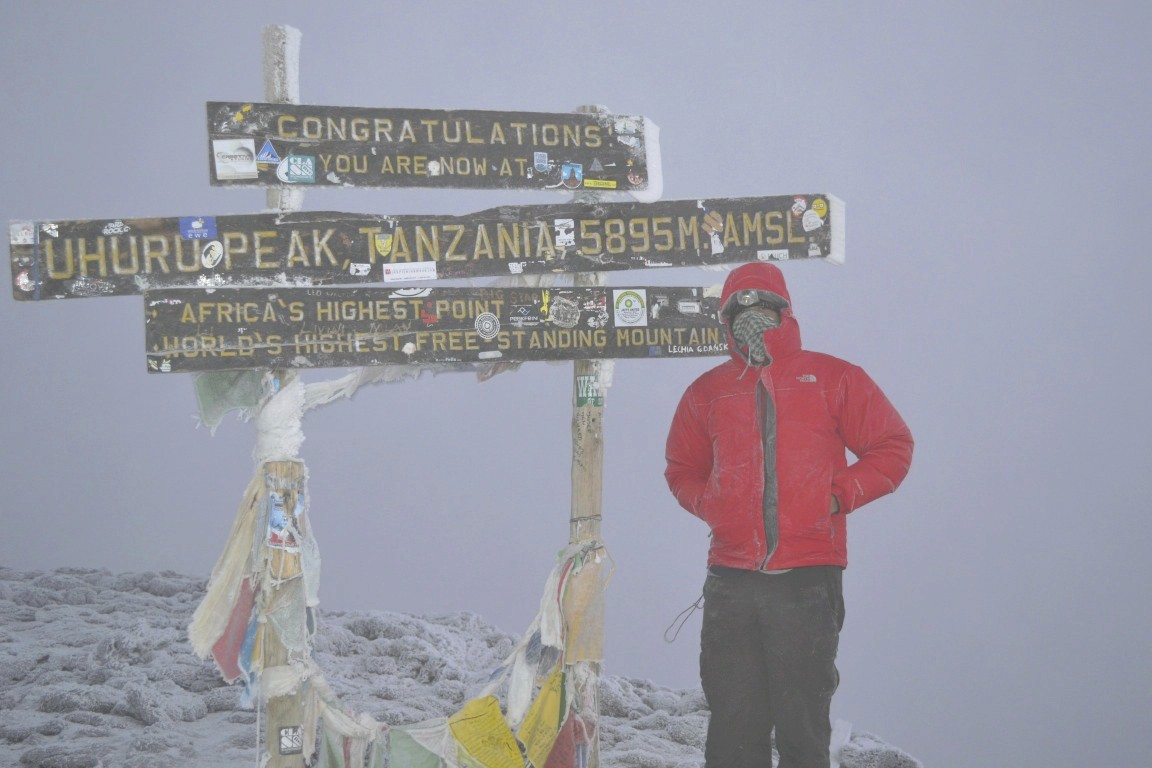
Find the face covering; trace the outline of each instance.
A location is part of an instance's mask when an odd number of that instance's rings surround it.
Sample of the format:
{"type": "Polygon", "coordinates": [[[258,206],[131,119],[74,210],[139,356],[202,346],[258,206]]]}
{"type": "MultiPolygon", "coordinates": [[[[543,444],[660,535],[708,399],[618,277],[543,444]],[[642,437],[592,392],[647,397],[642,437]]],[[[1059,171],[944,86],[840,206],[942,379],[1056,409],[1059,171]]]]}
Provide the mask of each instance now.
{"type": "Polygon", "coordinates": [[[764,336],[765,331],[779,327],[780,323],[773,317],[765,313],[752,310],[746,310],[739,313],[733,322],[732,331],[734,337],[741,346],[747,348],[749,361],[751,365],[762,366],[769,364],[771,360],[765,345],[764,336]]]}

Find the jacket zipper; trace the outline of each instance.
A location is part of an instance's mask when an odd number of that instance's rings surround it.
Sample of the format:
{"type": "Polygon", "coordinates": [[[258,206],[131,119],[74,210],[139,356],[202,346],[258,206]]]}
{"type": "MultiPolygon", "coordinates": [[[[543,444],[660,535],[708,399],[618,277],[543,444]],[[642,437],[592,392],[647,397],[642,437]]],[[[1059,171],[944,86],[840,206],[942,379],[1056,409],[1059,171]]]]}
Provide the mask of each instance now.
{"type": "Polygon", "coordinates": [[[756,408],[762,447],[762,520],[764,528],[766,554],[758,569],[762,571],[767,570],[767,565],[778,546],[779,540],[778,509],[778,493],[769,493],[776,490],[775,442],[774,437],[776,416],[774,403],[762,378],[758,377],[756,393],[756,408]],[[774,527],[770,522],[770,511],[775,507],[776,519],[774,527]],[[772,528],[776,530],[775,536],[769,535],[772,528]]]}

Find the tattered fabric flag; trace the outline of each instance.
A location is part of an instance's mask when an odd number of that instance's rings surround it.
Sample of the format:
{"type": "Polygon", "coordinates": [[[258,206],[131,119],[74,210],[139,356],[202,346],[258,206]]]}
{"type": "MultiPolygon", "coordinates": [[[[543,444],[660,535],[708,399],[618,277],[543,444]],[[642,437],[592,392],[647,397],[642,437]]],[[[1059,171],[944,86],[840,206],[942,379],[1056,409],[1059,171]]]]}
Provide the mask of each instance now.
{"type": "Polygon", "coordinates": [[[605,550],[600,548],[584,554],[576,571],[570,575],[566,581],[562,600],[564,621],[566,625],[565,644],[565,662],[571,664],[580,661],[602,661],[604,632],[605,550]]]}
{"type": "Polygon", "coordinates": [[[245,491],[224,550],[213,569],[205,596],[196,609],[188,629],[190,642],[197,657],[208,658],[213,647],[225,632],[232,618],[244,580],[253,570],[252,557],[253,541],[264,498],[264,485],[261,473],[256,473],[245,491]]]}
{"type": "Polygon", "coordinates": [[[362,763],[352,763],[351,740],[339,733],[324,727],[317,760],[315,764],[316,768],[358,768],[362,763]]]}
{"type": "Polygon", "coordinates": [[[227,626],[222,634],[212,648],[212,656],[225,682],[230,684],[245,675],[241,662],[241,652],[248,627],[251,621],[255,595],[250,578],[245,578],[242,583],[239,595],[235,604],[227,626]]]}
{"type": "MultiPolygon", "coordinates": [[[[389,767],[394,768],[442,768],[444,762],[439,755],[429,750],[419,743],[401,726],[391,729],[390,738],[389,767]]],[[[446,723],[445,732],[447,733],[446,723]]]]}
{"type": "Polygon", "coordinates": [[[596,725],[590,725],[574,711],[570,710],[569,714],[560,731],[546,762],[542,768],[585,768],[596,725]]]}
{"type": "Polygon", "coordinates": [[[197,374],[194,378],[194,387],[200,411],[200,422],[213,433],[230,410],[239,410],[243,415],[258,405],[262,394],[262,371],[245,370],[243,371],[214,371],[197,374]]]}
{"type": "Polygon", "coordinates": [[[460,748],[460,763],[474,768],[523,768],[524,760],[516,740],[504,719],[495,695],[469,701],[463,709],[448,719],[449,727],[460,748]]]}
{"type": "Polygon", "coordinates": [[[517,733],[517,738],[525,745],[527,759],[535,766],[543,766],[558,736],[564,704],[564,678],[563,665],[559,663],[537,695],[517,733]]]}
{"type": "MultiPolygon", "coordinates": [[[[448,768],[459,768],[457,743],[451,732],[446,718],[438,718],[411,725],[394,727],[391,732],[393,740],[397,732],[402,731],[421,747],[438,756],[448,768]]],[[[392,763],[393,768],[408,768],[403,764],[392,763]]]]}
{"type": "MultiPolygon", "coordinates": [[[[390,768],[402,768],[403,765],[395,762],[389,763],[389,758],[390,750],[389,739],[382,736],[374,740],[369,747],[369,752],[367,762],[367,768],[390,768]]],[[[437,768],[441,763],[437,762],[432,768],[437,768]]]]}

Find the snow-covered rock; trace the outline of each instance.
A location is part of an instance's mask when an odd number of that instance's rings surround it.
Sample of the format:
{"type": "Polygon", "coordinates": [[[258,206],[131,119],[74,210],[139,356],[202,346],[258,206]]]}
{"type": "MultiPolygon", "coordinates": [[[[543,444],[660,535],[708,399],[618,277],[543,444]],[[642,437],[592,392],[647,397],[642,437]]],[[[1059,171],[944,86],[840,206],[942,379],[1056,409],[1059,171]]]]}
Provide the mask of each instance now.
{"type": "MultiPolygon", "coordinates": [[[[184,630],[204,590],[203,580],[170,572],[113,574],[105,570],[63,568],[49,573],[0,570],[0,764],[33,768],[162,768],[193,765],[208,768],[255,764],[259,739],[257,713],[240,708],[240,689],[223,685],[212,664],[193,657],[184,630]]],[[[490,672],[511,652],[516,639],[469,613],[423,616],[386,612],[323,612],[314,651],[320,668],[347,706],[388,724],[402,724],[452,714],[487,681],[490,672]]],[[[654,768],[684,768],[701,765],[708,711],[700,689],[672,690],[646,680],[606,676],[601,682],[601,764],[654,768]]],[[[920,762],[869,734],[855,731],[840,755],[843,768],[920,768],[920,762]]]]}

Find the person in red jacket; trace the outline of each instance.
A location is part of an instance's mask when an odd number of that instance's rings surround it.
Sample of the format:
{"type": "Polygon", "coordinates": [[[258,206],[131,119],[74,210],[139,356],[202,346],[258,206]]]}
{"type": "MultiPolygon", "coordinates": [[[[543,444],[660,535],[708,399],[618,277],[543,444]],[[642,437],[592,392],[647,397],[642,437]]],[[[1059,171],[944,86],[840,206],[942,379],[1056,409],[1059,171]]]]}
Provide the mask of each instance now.
{"type": "Polygon", "coordinates": [[[883,393],[861,368],[832,356],[804,350],[783,275],[773,264],[753,263],[736,268],[724,283],[720,315],[727,328],[731,359],[703,374],[690,385],[679,402],[666,443],[666,482],[682,507],[708,524],[711,532],[701,637],[700,676],[711,713],[705,749],[706,768],[769,768],[774,729],[780,768],[829,767],[830,701],[840,679],[834,664],[844,617],[841,575],[847,564],[846,516],[898,487],[909,470],[914,444],[908,427],[883,393]]]}

